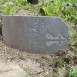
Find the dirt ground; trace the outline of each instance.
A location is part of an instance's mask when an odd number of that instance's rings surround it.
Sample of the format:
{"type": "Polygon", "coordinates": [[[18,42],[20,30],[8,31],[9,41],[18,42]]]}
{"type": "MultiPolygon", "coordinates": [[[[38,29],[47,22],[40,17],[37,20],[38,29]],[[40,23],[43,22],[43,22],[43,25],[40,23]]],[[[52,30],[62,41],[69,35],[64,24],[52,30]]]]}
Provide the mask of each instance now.
{"type": "Polygon", "coordinates": [[[6,44],[5,46],[1,40],[0,42],[0,77],[31,77],[33,75],[37,75],[35,74],[40,73],[44,71],[41,67],[40,69],[40,63],[39,63],[32,59],[33,58],[35,57],[33,56],[37,57],[34,55],[31,56],[29,53],[19,51],[15,49],[13,49],[9,47],[6,46],[6,44]]]}
{"type": "Polygon", "coordinates": [[[35,58],[36,59],[39,58],[39,54],[33,54],[29,53],[31,54],[24,52],[22,52],[12,48],[6,46],[6,44],[5,46],[1,40],[0,43],[0,77],[41,77],[43,76],[38,76],[42,73],[44,76],[46,73],[46,71],[42,68],[40,67],[40,63],[36,62],[35,58]]]}
{"type": "MultiPolygon", "coordinates": [[[[7,46],[1,41],[0,42],[0,77],[49,77],[46,75],[50,75],[48,74],[52,73],[53,67],[51,66],[52,62],[53,55],[52,57],[52,55],[44,54],[38,54],[23,52],[16,49],[11,48],[7,46]]],[[[62,75],[62,76],[59,77],[63,77],[63,76],[64,70],[65,72],[65,68],[61,68],[63,69],[59,69],[59,73],[61,73],[63,74],[62,75]],[[63,71],[63,73],[62,73],[62,72],[63,71]]]]}
{"type": "MultiPolygon", "coordinates": [[[[7,46],[1,41],[0,42],[0,77],[52,77],[53,70],[56,69],[58,68],[56,68],[54,68],[53,60],[55,57],[59,57],[57,56],[54,55],[54,57],[51,53],[51,55],[47,54],[37,54],[25,52],[20,51],[16,49],[11,48],[7,46]]],[[[66,73],[66,69],[67,68],[63,67],[60,69],[59,67],[58,70],[59,77],[64,77],[65,71],[66,73]]],[[[72,53],[68,52],[69,55],[68,56],[72,55],[73,56],[75,55],[72,53]]]]}

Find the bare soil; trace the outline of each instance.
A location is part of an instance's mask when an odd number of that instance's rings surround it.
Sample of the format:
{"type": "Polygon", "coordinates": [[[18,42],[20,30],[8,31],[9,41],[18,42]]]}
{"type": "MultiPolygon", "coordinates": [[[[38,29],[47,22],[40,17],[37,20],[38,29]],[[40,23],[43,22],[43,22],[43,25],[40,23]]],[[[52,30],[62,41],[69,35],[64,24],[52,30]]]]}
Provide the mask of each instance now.
{"type": "MultiPolygon", "coordinates": [[[[61,54],[57,54],[60,55],[58,56],[55,54],[54,55],[50,54],[52,55],[46,54],[37,54],[25,52],[20,51],[16,49],[11,48],[7,46],[1,41],[0,42],[0,77],[49,77],[47,76],[52,77],[53,70],[57,69],[58,71],[59,77],[64,77],[66,70],[66,68],[64,67],[60,68],[54,67],[54,62],[53,60],[58,57],[62,54],[63,54],[62,56],[65,56],[65,54],[61,53],[61,54]]],[[[75,54],[69,51],[67,54],[67,56],[74,56],[75,54]]]]}

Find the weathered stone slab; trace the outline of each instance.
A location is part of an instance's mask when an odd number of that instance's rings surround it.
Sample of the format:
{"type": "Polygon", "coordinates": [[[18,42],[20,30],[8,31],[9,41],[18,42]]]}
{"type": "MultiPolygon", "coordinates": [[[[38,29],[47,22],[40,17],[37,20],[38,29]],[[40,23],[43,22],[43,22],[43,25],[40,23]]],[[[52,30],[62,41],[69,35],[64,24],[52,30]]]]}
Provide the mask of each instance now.
{"type": "Polygon", "coordinates": [[[30,52],[39,53],[54,53],[60,50],[61,49],[66,49],[68,46],[69,33],[69,29],[67,25],[63,22],[61,18],[57,17],[51,17],[45,16],[47,17],[39,16],[41,17],[35,16],[36,17],[28,16],[3,16],[3,34],[4,42],[8,45],[15,48],[26,51],[30,52]]]}

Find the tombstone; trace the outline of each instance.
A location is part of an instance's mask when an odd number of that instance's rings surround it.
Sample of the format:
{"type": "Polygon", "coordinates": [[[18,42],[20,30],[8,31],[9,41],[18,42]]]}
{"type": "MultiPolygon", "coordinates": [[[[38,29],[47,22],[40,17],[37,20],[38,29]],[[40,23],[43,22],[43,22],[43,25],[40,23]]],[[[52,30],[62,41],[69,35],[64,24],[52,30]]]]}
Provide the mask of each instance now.
{"type": "Polygon", "coordinates": [[[35,17],[31,16],[3,16],[3,26],[2,30],[3,34],[3,39],[5,44],[14,48],[16,48],[20,50],[29,52],[38,53],[55,53],[59,51],[61,49],[67,49],[68,47],[69,31],[69,30],[68,26],[64,23],[60,17],[54,17],[44,16],[46,17],[42,16],[33,16],[35,17]]]}
{"type": "Polygon", "coordinates": [[[27,0],[28,2],[34,4],[38,4],[38,0],[27,0]]]}

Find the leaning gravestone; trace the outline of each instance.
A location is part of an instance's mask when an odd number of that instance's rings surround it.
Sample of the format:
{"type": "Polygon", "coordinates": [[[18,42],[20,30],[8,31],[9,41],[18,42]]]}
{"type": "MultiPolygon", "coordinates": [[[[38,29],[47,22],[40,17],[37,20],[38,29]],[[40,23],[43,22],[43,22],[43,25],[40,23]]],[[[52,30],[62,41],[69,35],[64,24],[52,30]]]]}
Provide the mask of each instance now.
{"type": "Polygon", "coordinates": [[[34,16],[36,17],[28,16],[3,16],[3,38],[5,43],[10,46],[16,48],[20,50],[31,52],[38,53],[55,53],[59,51],[61,49],[66,49],[68,46],[69,33],[69,29],[67,25],[63,22],[61,18],[57,17],[53,17],[45,16],[47,17],[39,16],[41,17],[34,16]]]}

